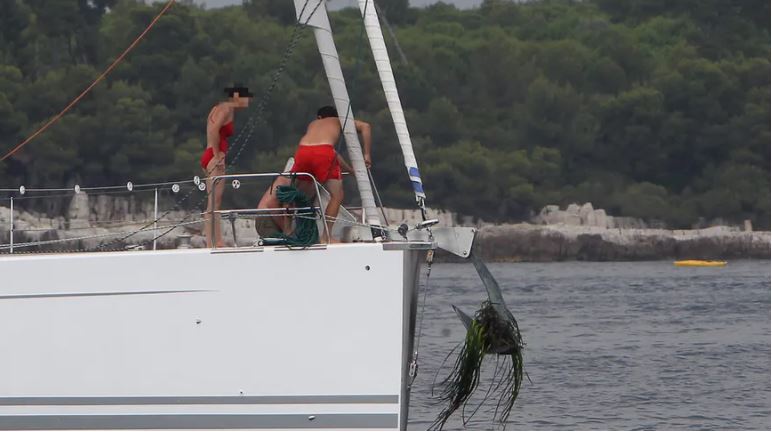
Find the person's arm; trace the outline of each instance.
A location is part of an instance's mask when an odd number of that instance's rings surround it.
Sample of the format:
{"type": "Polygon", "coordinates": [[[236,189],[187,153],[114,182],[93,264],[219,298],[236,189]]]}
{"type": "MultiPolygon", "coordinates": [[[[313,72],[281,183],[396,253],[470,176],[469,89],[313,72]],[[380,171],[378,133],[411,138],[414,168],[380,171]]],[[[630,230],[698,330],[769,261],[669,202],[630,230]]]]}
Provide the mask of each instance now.
{"type": "Polygon", "coordinates": [[[368,169],[372,166],[371,151],[372,140],[371,131],[371,127],[369,123],[357,120],[355,122],[356,129],[361,135],[363,140],[364,156],[365,163],[368,169]]]}
{"type": "Polygon", "coordinates": [[[217,105],[211,112],[207,124],[207,146],[212,148],[214,157],[218,165],[224,164],[224,156],[220,150],[219,143],[220,139],[219,130],[224,125],[227,118],[227,109],[217,105]]]}
{"type": "Polygon", "coordinates": [[[353,173],[354,171],[352,166],[339,154],[336,155],[339,164],[342,168],[344,172],[353,173]]]}

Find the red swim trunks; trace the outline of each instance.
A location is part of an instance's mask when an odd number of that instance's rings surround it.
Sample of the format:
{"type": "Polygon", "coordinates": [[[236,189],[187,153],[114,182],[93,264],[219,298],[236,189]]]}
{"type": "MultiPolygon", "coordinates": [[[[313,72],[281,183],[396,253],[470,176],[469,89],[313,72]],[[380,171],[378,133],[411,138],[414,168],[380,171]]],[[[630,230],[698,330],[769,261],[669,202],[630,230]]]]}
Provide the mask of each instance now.
{"type": "MultiPolygon", "coordinates": [[[[319,183],[324,183],[328,180],[333,179],[341,179],[341,170],[334,147],[330,144],[328,144],[310,146],[306,145],[300,145],[297,150],[294,157],[294,164],[290,171],[293,172],[302,172],[312,174],[319,183]]],[[[305,176],[298,176],[298,180],[309,181],[312,180],[305,176]]]]}
{"type": "MultiPolygon", "coordinates": [[[[219,149],[222,154],[226,154],[229,146],[228,143],[227,138],[233,135],[234,130],[234,126],[232,121],[231,121],[221,127],[219,131],[220,140],[219,141],[219,149]]],[[[200,160],[201,167],[206,171],[208,164],[212,160],[214,156],[214,152],[211,147],[207,147],[202,156],[200,160]]]]}

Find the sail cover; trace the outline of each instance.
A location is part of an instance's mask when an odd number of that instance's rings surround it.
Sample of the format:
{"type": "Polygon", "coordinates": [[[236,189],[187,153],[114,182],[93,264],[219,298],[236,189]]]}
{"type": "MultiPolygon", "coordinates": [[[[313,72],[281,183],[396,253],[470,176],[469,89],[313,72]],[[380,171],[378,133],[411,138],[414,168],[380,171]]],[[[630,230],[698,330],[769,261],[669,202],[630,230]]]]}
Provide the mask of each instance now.
{"type": "Polygon", "coordinates": [[[376,9],[374,5],[374,0],[357,0],[364,20],[364,24],[378,72],[395,127],[399,143],[401,147],[407,172],[412,183],[416,199],[421,206],[425,198],[421,177],[415,157],[411,140],[395,81],[388,53],[385,44],[376,9]]]}

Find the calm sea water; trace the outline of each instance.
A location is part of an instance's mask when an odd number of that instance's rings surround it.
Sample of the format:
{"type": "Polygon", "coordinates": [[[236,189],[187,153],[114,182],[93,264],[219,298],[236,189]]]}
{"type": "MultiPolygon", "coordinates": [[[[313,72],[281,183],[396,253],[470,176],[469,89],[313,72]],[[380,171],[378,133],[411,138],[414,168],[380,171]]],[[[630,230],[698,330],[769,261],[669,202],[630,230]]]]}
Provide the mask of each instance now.
{"type": "MultiPolygon", "coordinates": [[[[506,429],[549,430],[581,429],[642,430],[770,429],[770,261],[732,261],[726,268],[675,268],[670,261],[628,263],[605,263],[491,264],[490,269],[502,287],[506,301],[518,320],[526,342],[525,365],[532,382],[525,382],[506,429]]],[[[453,303],[471,315],[485,297],[484,289],[471,264],[434,264],[420,349],[420,368],[412,396],[409,429],[426,429],[442,407],[430,394],[433,377],[450,348],[463,339],[465,331],[450,307],[453,303]]],[[[489,421],[495,403],[488,403],[466,426],[472,429],[502,429],[489,421]]],[[[462,429],[462,420],[457,413],[446,425],[446,429],[462,429]]],[[[488,363],[484,379],[489,377],[496,363],[488,363]]],[[[486,393],[488,381],[482,381],[478,393],[486,393]]]]}

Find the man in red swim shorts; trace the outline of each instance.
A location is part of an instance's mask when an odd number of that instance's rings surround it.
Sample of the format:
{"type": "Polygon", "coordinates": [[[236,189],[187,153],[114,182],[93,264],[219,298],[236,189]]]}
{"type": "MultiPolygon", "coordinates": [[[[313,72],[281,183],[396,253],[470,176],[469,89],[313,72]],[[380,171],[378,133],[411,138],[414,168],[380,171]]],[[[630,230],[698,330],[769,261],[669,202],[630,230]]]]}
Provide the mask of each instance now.
{"type": "MultiPolygon", "coordinates": [[[[335,145],[341,136],[341,126],[337,111],[333,106],[324,106],[318,110],[316,119],[309,124],[306,133],[300,140],[291,172],[302,172],[312,174],[320,184],[324,185],[331,195],[325,214],[330,233],[344,196],[341,172],[341,165],[349,172],[354,171],[335,150],[335,145]]],[[[356,130],[362,135],[365,164],[368,168],[372,165],[371,152],[371,128],[368,123],[355,120],[356,130]]],[[[258,208],[266,208],[277,207],[278,203],[272,190],[280,184],[286,184],[288,180],[280,178],[273,184],[260,201],[258,208]]],[[[310,178],[298,175],[298,187],[304,191],[308,196],[312,196],[316,193],[310,178]]],[[[284,224],[277,223],[280,227],[284,224]]]]}

